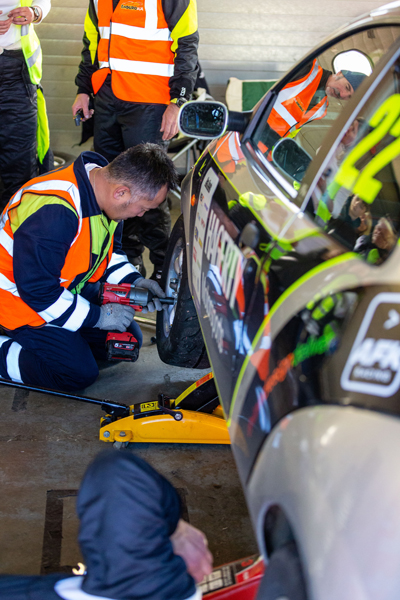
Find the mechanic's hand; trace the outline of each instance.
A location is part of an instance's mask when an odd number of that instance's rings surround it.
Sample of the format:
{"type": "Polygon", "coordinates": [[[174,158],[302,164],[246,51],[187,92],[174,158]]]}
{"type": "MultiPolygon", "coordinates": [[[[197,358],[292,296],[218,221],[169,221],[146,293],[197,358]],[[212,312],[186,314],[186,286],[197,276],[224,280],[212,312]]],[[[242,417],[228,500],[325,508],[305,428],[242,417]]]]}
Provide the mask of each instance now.
{"type": "Polygon", "coordinates": [[[124,332],[132,322],[135,312],[132,307],[123,305],[116,303],[110,303],[100,307],[100,317],[95,326],[93,326],[103,330],[124,332]]]}
{"type": "MultiPolygon", "coordinates": [[[[4,20],[0,21],[0,35],[3,35],[7,33],[12,23],[12,19],[10,18],[6,19],[8,20],[4,20]]],[[[3,14],[3,11],[0,11],[0,14],[3,14]]]]}
{"type": "Polygon", "coordinates": [[[161,303],[158,298],[165,298],[166,294],[162,289],[157,282],[151,279],[146,279],[141,277],[134,282],[135,286],[144,288],[150,290],[154,296],[151,302],[142,310],[143,314],[150,312],[159,311],[163,309],[163,305],[161,303]]]}
{"type": "Polygon", "coordinates": [[[164,113],[163,114],[161,126],[160,130],[163,134],[162,139],[165,141],[170,139],[176,135],[179,131],[178,124],[178,119],[179,107],[173,103],[168,105],[164,113]]]}
{"type": "Polygon", "coordinates": [[[180,518],[177,528],[170,538],[174,553],[175,554],[182,557],[186,565],[188,573],[194,578],[197,583],[200,583],[206,575],[209,575],[212,571],[213,558],[211,553],[208,548],[207,540],[204,534],[199,530],[195,528],[180,518]]]}
{"type": "Polygon", "coordinates": [[[30,7],[20,7],[12,10],[8,13],[8,17],[11,18],[13,24],[18,25],[26,25],[32,23],[35,17],[35,13],[33,11],[30,7]]]}
{"type": "Polygon", "coordinates": [[[91,118],[94,112],[93,108],[89,110],[89,102],[90,98],[88,94],[84,93],[79,93],[81,94],[77,94],[76,98],[72,106],[72,113],[74,118],[80,108],[82,109],[84,117],[80,120],[85,121],[91,118]]]}

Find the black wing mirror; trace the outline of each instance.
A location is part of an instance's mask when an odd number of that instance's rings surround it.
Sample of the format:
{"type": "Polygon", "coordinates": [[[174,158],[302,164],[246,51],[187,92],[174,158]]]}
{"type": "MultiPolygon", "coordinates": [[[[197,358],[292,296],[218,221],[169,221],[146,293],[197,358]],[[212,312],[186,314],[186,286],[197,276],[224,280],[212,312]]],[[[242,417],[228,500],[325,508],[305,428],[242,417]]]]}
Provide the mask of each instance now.
{"type": "Polygon", "coordinates": [[[185,135],[201,139],[214,139],[220,137],[227,131],[236,131],[243,133],[249,121],[251,113],[230,112],[224,104],[216,101],[193,101],[186,103],[181,107],[178,120],[178,124],[181,132],[185,135]]]}

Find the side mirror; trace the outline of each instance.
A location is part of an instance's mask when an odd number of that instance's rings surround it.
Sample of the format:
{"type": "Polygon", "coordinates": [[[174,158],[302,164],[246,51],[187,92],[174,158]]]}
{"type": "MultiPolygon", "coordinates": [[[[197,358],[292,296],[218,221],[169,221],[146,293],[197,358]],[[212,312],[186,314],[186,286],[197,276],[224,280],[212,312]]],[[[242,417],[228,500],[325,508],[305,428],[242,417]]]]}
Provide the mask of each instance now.
{"type": "Polygon", "coordinates": [[[178,118],[178,123],[180,131],[185,135],[201,139],[214,139],[220,137],[227,131],[236,131],[240,133],[244,132],[250,119],[251,113],[244,113],[229,111],[226,106],[222,103],[214,101],[192,101],[186,103],[181,107],[178,118]]]}
{"type": "Polygon", "coordinates": [[[291,138],[285,138],[278,141],[275,145],[272,151],[272,161],[277,166],[286,174],[300,184],[308,167],[312,159],[310,155],[305,151],[291,138]]]}
{"type": "Polygon", "coordinates": [[[181,132],[185,135],[202,139],[212,139],[217,138],[223,135],[227,129],[228,117],[228,110],[225,105],[219,102],[197,101],[184,103],[180,110],[178,122],[181,132]]]}

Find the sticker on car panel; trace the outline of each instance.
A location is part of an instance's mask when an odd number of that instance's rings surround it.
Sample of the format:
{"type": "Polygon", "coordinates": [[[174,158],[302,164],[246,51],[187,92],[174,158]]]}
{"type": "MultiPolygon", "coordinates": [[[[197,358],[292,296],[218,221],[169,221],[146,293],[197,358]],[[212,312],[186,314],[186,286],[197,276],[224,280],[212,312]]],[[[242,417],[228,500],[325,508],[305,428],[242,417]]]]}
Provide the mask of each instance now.
{"type": "Polygon", "coordinates": [[[201,281],[201,275],[202,259],[205,235],[207,220],[210,209],[211,201],[218,184],[218,175],[210,168],[205,176],[201,186],[200,194],[195,223],[193,245],[192,268],[192,272],[194,292],[198,300],[200,299],[201,281]]]}
{"type": "Polygon", "coordinates": [[[400,293],[383,292],[377,295],[372,301],[367,310],[345,366],[341,378],[341,385],[344,390],[352,391],[369,395],[374,395],[387,398],[396,393],[400,386],[400,293]]]}

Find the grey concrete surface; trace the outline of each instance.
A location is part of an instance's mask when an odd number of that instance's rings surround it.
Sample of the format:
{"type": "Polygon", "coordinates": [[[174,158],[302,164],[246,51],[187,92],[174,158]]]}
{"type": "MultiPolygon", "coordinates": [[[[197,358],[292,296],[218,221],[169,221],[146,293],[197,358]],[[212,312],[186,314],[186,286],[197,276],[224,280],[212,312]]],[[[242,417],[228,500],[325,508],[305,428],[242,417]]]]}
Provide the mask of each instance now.
{"type": "MultiPolygon", "coordinates": [[[[0,386],[0,451],[2,458],[0,465],[0,573],[15,573],[34,574],[67,571],[81,559],[77,539],[78,522],[75,512],[76,491],[87,465],[99,451],[113,447],[98,440],[100,417],[104,414],[100,407],[62,398],[0,386]]],[[[216,565],[231,561],[257,552],[255,541],[231,451],[229,446],[177,444],[148,444],[140,443],[119,451],[133,452],[147,460],[173,483],[179,489],[190,523],[206,532],[216,565]]],[[[144,343],[137,363],[115,363],[102,368],[95,384],[83,391],[84,395],[131,404],[138,402],[155,400],[161,391],[175,398],[188,386],[207,372],[168,366],[160,361],[156,347],[150,341],[156,330],[148,325],[142,327],[144,334],[144,343]]],[[[179,212],[179,207],[173,206],[173,219],[179,212]]]]}

